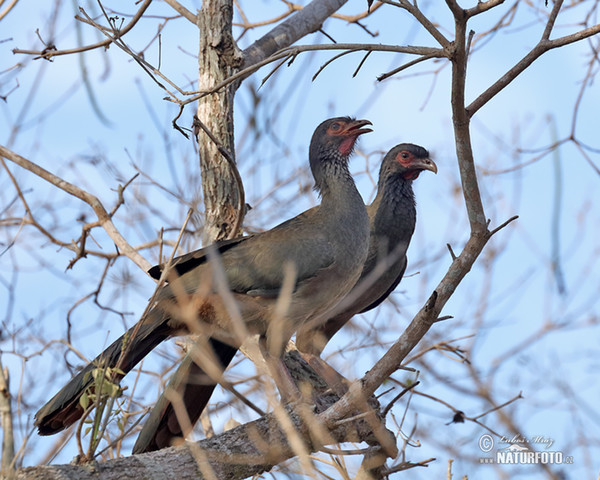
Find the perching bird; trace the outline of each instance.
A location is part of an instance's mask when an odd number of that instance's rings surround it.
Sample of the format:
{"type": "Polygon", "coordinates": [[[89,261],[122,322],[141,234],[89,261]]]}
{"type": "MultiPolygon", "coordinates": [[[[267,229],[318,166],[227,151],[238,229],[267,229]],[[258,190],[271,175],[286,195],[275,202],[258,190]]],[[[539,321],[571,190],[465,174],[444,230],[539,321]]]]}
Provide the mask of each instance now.
{"type": "Polygon", "coordinates": [[[91,372],[100,367],[118,368],[125,375],[155,347],[170,336],[183,332],[201,333],[237,347],[244,341],[228,298],[233,299],[243,321],[244,334],[260,334],[265,357],[279,386],[286,381],[280,357],[290,337],[304,321],[322,319],[348,293],[358,279],[367,255],[369,239],[369,221],[363,201],[349,172],[348,162],[358,136],[371,131],[369,121],[340,117],[327,120],[317,127],[312,137],[309,150],[310,166],[321,201],[320,205],[265,232],[224,242],[220,246],[220,256],[210,254],[211,248],[184,256],[174,268],[180,274],[159,290],[151,307],[138,323],[89,364],[37,412],[35,423],[41,435],[55,434],[72,424],[84,414],[79,399],[93,383],[91,372]],[[282,312],[276,310],[280,291],[289,271],[294,275],[288,308],[282,312]],[[219,290],[219,273],[225,279],[228,291],[219,290]]]}
{"type": "MultiPolygon", "coordinates": [[[[370,239],[369,252],[359,280],[354,288],[335,310],[339,312],[324,322],[307,322],[297,331],[296,346],[302,352],[319,356],[328,341],[356,314],[365,312],[379,305],[396,288],[404,273],[407,262],[406,253],[415,227],[416,211],[412,183],[424,169],[437,173],[437,165],[430,159],[427,149],[411,144],[400,144],[391,149],[383,159],[380,171],[376,198],[367,208],[370,221],[370,239]]],[[[168,388],[180,395],[192,425],[198,420],[216,385],[197,363],[187,356],[174,374],[168,388]]],[[[146,421],[133,449],[133,453],[141,453],[169,447],[175,438],[183,437],[183,433],[171,404],[166,396],[162,395],[146,421]]],[[[236,354],[237,349],[212,338],[210,343],[219,362],[224,370],[236,354]]],[[[160,267],[155,267],[151,272],[157,279],[160,275],[160,267]]]]}
{"type": "Polygon", "coordinates": [[[348,296],[346,302],[342,302],[336,309],[339,313],[324,323],[309,321],[300,328],[296,336],[296,346],[301,352],[320,355],[326,344],[355,314],[367,312],[382,303],[395,289],[403,277],[407,263],[407,250],[415,228],[416,220],[415,200],[412,183],[424,169],[437,173],[437,166],[429,157],[429,152],[422,147],[412,144],[400,144],[391,149],[385,156],[380,169],[377,196],[367,209],[370,220],[370,239],[369,252],[359,280],[356,286],[348,296]]]}

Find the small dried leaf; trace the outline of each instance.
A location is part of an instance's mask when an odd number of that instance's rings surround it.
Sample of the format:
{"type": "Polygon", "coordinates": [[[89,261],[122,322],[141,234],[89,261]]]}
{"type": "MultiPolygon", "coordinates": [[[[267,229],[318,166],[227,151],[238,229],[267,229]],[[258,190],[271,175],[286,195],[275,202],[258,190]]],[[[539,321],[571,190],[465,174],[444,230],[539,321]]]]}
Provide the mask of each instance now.
{"type": "Polygon", "coordinates": [[[88,394],[84,392],[80,398],[79,401],[79,403],[85,411],[88,408],[90,401],[88,394]]]}

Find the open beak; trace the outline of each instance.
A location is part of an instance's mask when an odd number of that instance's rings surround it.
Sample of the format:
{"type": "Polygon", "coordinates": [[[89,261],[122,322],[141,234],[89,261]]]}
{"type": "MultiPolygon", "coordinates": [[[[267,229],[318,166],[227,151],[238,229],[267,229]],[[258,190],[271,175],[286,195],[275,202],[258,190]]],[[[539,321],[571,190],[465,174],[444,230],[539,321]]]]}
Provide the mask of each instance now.
{"type": "Polygon", "coordinates": [[[371,121],[365,120],[356,120],[351,122],[344,133],[347,135],[351,135],[356,137],[365,133],[373,132],[371,128],[361,128],[367,125],[372,125],[371,121]]]}

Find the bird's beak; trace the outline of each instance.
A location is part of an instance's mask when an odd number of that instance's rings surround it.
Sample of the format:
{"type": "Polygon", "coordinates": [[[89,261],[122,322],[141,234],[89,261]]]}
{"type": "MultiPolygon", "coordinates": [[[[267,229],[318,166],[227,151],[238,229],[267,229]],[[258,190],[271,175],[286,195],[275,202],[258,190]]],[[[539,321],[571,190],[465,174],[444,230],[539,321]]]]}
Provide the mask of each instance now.
{"type": "Polygon", "coordinates": [[[365,120],[355,120],[350,122],[344,133],[347,135],[351,135],[356,137],[365,133],[373,132],[371,128],[361,128],[367,125],[372,125],[371,121],[365,120]]]}
{"type": "Polygon", "coordinates": [[[413,163],[412,166],[414,168],[419,168],[422,170],[427,170],[431,171],[436,174],[437,174],[438,171],[437,166],[430,158],[423,158],[425,159],[420,159],[418,163],[413,163]]]}

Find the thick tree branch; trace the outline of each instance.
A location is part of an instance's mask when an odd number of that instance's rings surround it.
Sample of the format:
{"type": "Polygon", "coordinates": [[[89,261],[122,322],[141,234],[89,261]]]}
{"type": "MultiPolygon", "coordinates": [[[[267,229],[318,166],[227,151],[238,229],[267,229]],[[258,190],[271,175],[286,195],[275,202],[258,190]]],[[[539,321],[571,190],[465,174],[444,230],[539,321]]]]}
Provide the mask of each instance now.
{"type": "Polygon", "coordinates": [[[0,476],[3,478],[10,478],[14,469],[14,461],[15,457],[12,412],[12,405],[11,407],[12,398],[9,387],[9,373],[8,369],[3,367],[0,356],[0,423],[3,433],[0,469],[0,476]]]}
{"type": "Polygon", "coordinates": [[[278,51],[291,45],[301,38],[320,29],[324,21],[345,4],[347,0],[313,0],[312,2],[276,27],[255,42],[243,51],[243,68],[253,65],[269,57],[278,51]]]}
{"type": "MultiPolygon", "coordinates": [[[[276,414],[269,414],[255,421],[240,426],[221,434],[187,446],[169,448],[146,454],[136,455],[87,466],[65,465],[31,467],[17,471],[17,480],[31,480],[68,478],[78,480],[97,479],[110,480],[123,478],[123,472],[127,472],[128,478],[161,478],[230,480],[246,478],[269,470],[276,465],[297,455],[290,441],[290,432],[281,426],[276,414]]],[[[376,399],[370,397],[367,409],[376,417],[375,422],[368,416],[363,416],[353,421],[339,424],[326,432],[318,422],[315,417],[333,405],[340,397],[328,391],[328,386],[319,379],[305,362],[296,353],[291,372],[295,377],[310,382],[316,392],[314,406],[303,404],[285,407],[284,411],[289,423],[310,453],[315,453],[322,445],[346,442],[366,442],[373,446],[378,444],[372,425],[379,425],[388,439],[393,438],[392,434],[384,428],[377,413],[380,407],[376,399]]]]}
{"type": "MultiPolygon", "coordinates": [[[[205,208],[204,242],[208,243],[239,234],[234,228],[242,223],[240,217],[244,212],[240,208],[240,198],[243,198],[242,185],[236,182],[235,165],[233,110],[235,87],[229,83],[227,87],[198,99],[197,118],[211,133],[210,137],[206,136],[204,129],[199,129],[197,133],[205,208]]],[[[200,31],[199,62],[199,90],[209,90],[237,72],[242,62],[241,55],[232,37],[233,1],[208,0],[203,2],[202,7],[198,15],[198,24],[200,31]]]]}
{"type": "Polygon", "coordinates": [[[470,118],[465,107],[465,98],[467,63],[468,54],[467,49],[467,18],[464,11],[457,6],[456,1],[446,0],[455,16],[455,39],[451,58],[452,66],[451,98],[452,116],[455,138],[455,143],[462,187],[470,225],[471,231],[480,234],[486,231],[487,226],[476,173],[470,134],[470,118]]]}

